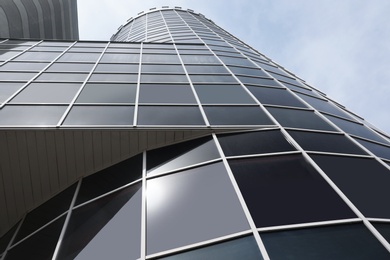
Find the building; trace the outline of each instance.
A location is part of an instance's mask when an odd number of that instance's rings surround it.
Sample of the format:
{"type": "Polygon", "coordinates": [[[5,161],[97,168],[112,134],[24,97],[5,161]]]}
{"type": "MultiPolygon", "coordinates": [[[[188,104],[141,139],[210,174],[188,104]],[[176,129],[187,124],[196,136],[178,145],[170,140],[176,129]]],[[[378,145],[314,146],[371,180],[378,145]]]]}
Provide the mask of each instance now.
{"type": "Polygon", "coordinates": [[[390,243],[390,189],[390,136],[370,126],[367,122],[307,83],[194,11],[164,7],[143,12],[128,20],[108,42],[3,40],[0,48],[8,51],[1,56],[0,111],[0,190],[1,226],[0,254],[2,260],[17,259],[162,259],[340,259],[389,259],[390,243]]]}
{"type": "Polygon", "coordinates": [[[78,29],[77,4],[76,0],[0,0],[0,38],[31,39],[75,40],[78,40],[79,36],[78,29]]]}

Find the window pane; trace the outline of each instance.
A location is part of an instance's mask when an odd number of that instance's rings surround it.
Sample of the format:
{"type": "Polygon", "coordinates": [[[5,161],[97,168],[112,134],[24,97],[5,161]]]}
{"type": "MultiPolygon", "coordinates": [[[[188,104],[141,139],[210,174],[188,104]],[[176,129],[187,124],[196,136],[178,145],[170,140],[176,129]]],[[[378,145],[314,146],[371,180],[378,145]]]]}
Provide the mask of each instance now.
{"type": "Polygon", "coordinates": [[[10,71],[15,70],[22,71],[20,70],[31,71],[40,71],[48,65],[48,63],[41,63],[23,62],[8,62],[0,67],[2,71],[10,71]]]}
{"type": "Polygon", "coordinates": [[[337,131],[313,112],[311,111],[298,110],[267,107],[267,110],[274,116],[276,120],[278,120],[281,125],[285,127],[300,128],[313,129],[333,131],[337,131]]]}
{"type": "Polygon", "coordinates": [[[145,63],[153,63],[151,62],[160,63],[173,63],[180,64],[180,61],[177,55],[171,55],[147,54],[143,54],[142,57],[142,62],[145,63]]]}
{"type": "Polygon", "coordinates": [[[380,142],[386,142],[381,137],[370,130],[366,127],[360,124],[351,122],[349,121],[330,116],[326,115],[325,115],[327,118],[347,133],[359,136],[365,138],[380,142]]]}
{"type": "Polygon", "coordinates": [[[38,72],[0,72],[0,79],[1,81],[5,80],[10,81],[28,81],[38,74],[38,72]]]}
{"type": "Polygon", "coordinates": [[[11,103],[18,102],[48,103],[70,103],[73,99],[77,92],[80,88],[82,84],[72,84],[50,83],[32,83],[29,85],[14,98],[12,99],[11,103]]]}
{"type": "Polygon", "coordinates": [[[147,182],[147,254],[155,253],[173,248],[195,243],[249,229],[247,221],[226,171],[222,163],[217,163],[149,180],[147,182]]]}
{"type": "Polygon", "coordinates": [[[139,54],[135,54],[115,53],[105,53],[100,61],[100,62],[119,63],[139,63],[139,54]]]}
{"type": "Polygon", "coordinates": [[[262,227],[332,220],[356,217],[348,207],[336,193],[307,161],[300,155],[286,155],[284,156],[273,156],[254,158],[229,160],[229,164],[231,168],[251,214],[257,227],[262,227]]]}
{"type": "Polygon", "coordinates": [[[320,155],[310,155],[314,160],[341,190],[355,205],[366,217],[383,218],[390,218],[390,207],[388,207],[388,199],[390,196],[389,182],[390,184],[390,171],[388,170],[373,159],[344,157],[320,155]]]}
{"type": "Polygon", "coordinates": [[[221,243],[189,251],[166,257],[160,258],[166,260],[180,260],[184,259],[188,260],[209,259],[214,259],[235,260],[239,259],[252,260],[256,260],[263,259],[256,242],[253,236],[244,237],[221,243]]]}
{"type": "Polygon", "coordinates": [[[66,72],[90,72],[92,69],[94,65],[93,63],[53,63],[47,70],[47,71],[66,72]]]}
{"type": "Polygon", "coordinates": [[[35,80],[38,81],[43,81],[62,82],[83,82],[86,78],[89,75],[85,73],[43,73],[35,80]]]}
{"type": "Polygon", "coordinates": [[[387,241],[388,242],[390,243],[390,224],[388,223],[372,223],[374,226],[381,234],[387,241]]]}
{"type": "Polygon", "coordinates": [[[296,140],[303,149],[310,151],[337,152],[338,153],[362,154],[367,155],[364,151],[354,144],[343,135],[333,134],[320,133],[297,131],[288,131],[291,136],[296,140]]]}
{"type": "Polygon", "coordinates": [[[195,65],[187,65],[185,66],[188,72],[188,73],[197,74],[204,74],[213,73],[226,74],[230,73],[222,66],[213,66],[195,65]]]}
{"type": "Polygon", "coordinates": [[[219,83],[236,83],[237,85],[237,80],[230,75],[190,75],[191,80],[192,82],[207,83],[214,83],[212,82],[219,83]]]}
{"type": "Polygon", "coordinates": [[[291,144],[290,145],[278,129],[275,131],[265,131],[251,132],[236,134],[218,135],[218,139],[220,143],[225,155],[228,156],[254,154],[271,153],[278,152],[291,151],[295,150],[291,144]]]}
{"type": "Polygon", "coordinates": [[[65,120],[64,125],[132,125],[133,121],[134,107],[132,106],[73,106],[70,112],[65,120]]]}
{"type": "Polygon", "coordinates": [[[268,77],[269,77],[267,74],[260,69],[258,68],[253,68],[241,67],[229,66],[229,69],[235,74],[247,75],[251,76],[268,77]]]}
{"type": "Polygon", "coordinates": [[[187,83],[188,81],[186,75],[182,75],[166,74],[150,75],[152,74],[142,74],[141,77],[141,82],[146,83],[152,83],[171,82],[183,82],[187,83]]]}
{"type": "Polygon", "coordinates": [[[243,88],[239,85],[194,85],[195,89],[197,93],[202,104],[254,104],[255,102],[243,88]]]}
{"type": "Polygon", "coordinates": [[[0,82],[0,103],[4,102],[7,99],[24,85],[26,84],[24,83],[18,83],[10,82],[8,83],[4,82],[0,82]]]}
{"type": "Polygon", "coordinates": [[[99,58],[101,54],[99,53],[85,53],[87,52],[70,53],[68,52],[61,56],[61,58],[57,60],[61,62],[79,61],[88,62],[96,62],[98,58],[99,58]]]}
{"type": "Polygon", "coordinates": [[[277,105],[286,106],[299,107],[303,107],[307,107],[295,97],[287,91],[283,89],[275,88],[268,88],[258,87],[248,86],[248,88],[257,99],[263,104],[277,105]]]}
{"type": "Polygon", "coordinates": [[[272,125],[274,124],[268,117],[261,109],[260,107],[242,106],[204,106],[204,109],[209,121],[213,125],[272,125]]]}
{"type": "Polygon", "coordinates": [[[171,73],[184,74],[184,70],[181,65],[165,65],[151,64],[143,64],[142,67],[142,72],[153,73],[171,73]]]}
{"type": "Polygon", "coordinates": [[[275,80],[267,78],[253,77],[238,76],[239,79],[242,83],[251,85],[270,86],[280,86],[275,80]]]}
{"type": "Polygon", "coordinates": [[[139,102],[142,103],[189,103],[195,104],[197,103],[190,85],[175,85],[141,84],[140,87],[139,102]]]}
{"type": "Polygon", "coordinates": [[[205,64],[209,63],[220,64],[220,63],[216,57],[209,55],[181,55],[181,57],[184,63],[189,64],[205,64]]]}
{"type": "Polygon", "coordinates": [[[138,74],[110,74],[106,73],[106,74],[101,73],[99,74],[94,74],[90,77],[89,81],[92,82],[92,81],[99,82],[99,81],[104,82],[130,82],[137,83],[138,79],[138,74]]]}
{"type": "Polygon", "coordinates": [[[142,155],[138,155],[123,161],[100,171],[89,176],[83,179],[76,201],[76,205],[80,204],[127,184],[128,184],[142,177],[142,155]]]}
{"type": "Polygon", "coordinates": [[[136,84],[93,84],[89,83],[91,84],[86,84],[76,101],[76,103],[135,103],[136,89],[137,88],[136,84]]]}
{"type": "Polygon", "coordinates": [[[389,159],[390,161],[390,147],[388,146],[381,145],[370,142],[355,138],[355,140],[368,149],[377,156],[382,158],[389,159]]]}
{"type": "Polygon", "coordinates": [[[141,184],[137,184],[107,196],[74,210],[73,211],[57,258],[62,259],[97,259],[111,259],[114,255],[116,259],[136,259],[140,257],[141,217],[141,184]]]}
{"type": "Polygon", "coordinates": [[[138,73],[139,69],[139,65],[137,64],[98,64],[95,70],[95,72],[114,72],[133,73],[138,73]]]}
{"type": "Polygon", "coordinates": [[[52,125],[56,125],[62,116],[66,109],[66,106],[50,106],[39,105],[34,106],[28,105],[13,106],[9,105],[0,110],[0,125],[34,125],[39,126],[52,125]]]}
{"type": "Polygon", "coordinates": [[[16,61],[28,60],[35,61],[51,61],[58,57],[61,53],[62,52],[26,52],[14,59],[16,61]]]}
{"type": "Polygon", "coordinates": [[[390,257],[389,253],[363,224],[352,224],[348,225],[341,225],[301,229],[264,233],[260,233],[268,253],[271,259],[314,259],[318,260],[339,259],[387,259],[390,257]]]}
{"type": "Polygon", "coordinates": [[[198,107],[186,106],[140,106],[138,112],[138,125],[204,125],[204,122],[198,107]]]}

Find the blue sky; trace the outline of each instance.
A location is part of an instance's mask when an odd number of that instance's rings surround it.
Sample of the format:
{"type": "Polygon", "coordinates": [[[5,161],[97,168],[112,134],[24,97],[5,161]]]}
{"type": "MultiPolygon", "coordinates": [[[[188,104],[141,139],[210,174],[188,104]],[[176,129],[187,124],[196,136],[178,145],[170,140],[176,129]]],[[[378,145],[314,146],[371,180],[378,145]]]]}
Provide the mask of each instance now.
{"type": "Polygon", "coordinates": [[[386,0],[365,1],[361,0],[318,0],[314,1],[304,0],[224,0],[179,0],[173,1],[143,0],[78,0],[80,35],[81,40],[108,40],[115,31],[129,18],[152,7],[160,7],[164,5],[188,8],[201,13],[229,32],[297,75],[332,98],[377,127],[390,134],[390,21],[388,17],[390,12],[390,1],[386,0]]]}

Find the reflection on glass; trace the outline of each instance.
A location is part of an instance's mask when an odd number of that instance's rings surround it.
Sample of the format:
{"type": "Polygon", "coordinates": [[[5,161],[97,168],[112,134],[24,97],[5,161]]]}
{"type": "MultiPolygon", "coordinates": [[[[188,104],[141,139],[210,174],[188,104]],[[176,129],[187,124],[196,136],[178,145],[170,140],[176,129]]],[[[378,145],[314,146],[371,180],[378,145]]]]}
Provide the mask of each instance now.
{"type": "Polygon", "coordinates": [[[381,218],[390,218],[390,207],[387,206],[390,195],[389,182],[390,184],[390,171],[373,159],[361,158],[355,158],[334,156],[320,155],[310,155],[314,160],[324,171],[341,190],[366,217],[381,218]]]}
{"type": "Polygon", "coordinates": [[[270,88],[258,87],[248,86],[248,88],[252,93],[262,104],[279,105],[283,106],[302,107],[307,107],[295,97],[287,91],[283,89],[275,88],[270,88]]]}
{"type": "Polygon", "coordinates": [[[381,234],[387,241],[388,242],[390,243],[390,223],[385,223],[375,222],[377,223],[372,223],[374,226],[381,234]]]}
{"type": "Polygon", "coordinates": [[[222,148],[226,156],[269,153],[291,151],[295,150],[291,144],[290,145],[278,129],[275,131],[266,131],[250,132],[238,134],[219,135],[218,138],[222,148]]]}
{"type": "Polygon", "coordinates": [[[166,250],[207,240],[245,230],[249,228],[247,221],[226,171],[222,163],[217,163],[153,179],[147,181],[147,254],[151,254],[166,250]]]}
{"type": "Polygon", "coordinates": [[[12,99],[11,103],[16,102],[21,102],[44,103],[70,103],[73,99],[79,89],[80,89],[81,85],[80,83],[73,84],[59,83],[31,83],[19,93],[16,97],[12,99]]]}
{"type": "Polygon", "coordinates": [[[0,103],[4,102],[5,101],[18,90],[26,83],[19,82],[21,83],[17,83],[11,82],[10,83],[4,82],[0,82],[0,103]]]}
{"type": "Polygon", "coordinates": [[[59,253],[58,259],[113,259],[136,259],[140,257],[141,217],[141,184],[136,184],[76,209],[72,213],[59,253]]]}
{"type": "Polygon", "coordinates": [[[243,88],[239,85],[216,85],[196,85],[194,86],[202,104],[255,104],[255,102],[243,88]]]}
{"type": "Polygon", "coordinates": [[[204,122],[198,107],[186,106],[139,106],[138,115],[138,125],[204,125],[204,122]]]}
{"type": "Polygon", "coordinates": [[[67,106],[48,106],[38,105],[34,106],[30,105],[23,105],[17,106],[9,105],[0,110],[0,125],[32,125],[37,126],[52,125],[56,125],[65,111],[67,106]]]}
{"type": "Polygon", "coordinates": [[[173,104],[178,103],[182,103],[197,104],[192,90],[190,86],[191,85],[162,84],[140,84],[139,103],[169,103],[173,104]]]}
{"type": "Polygon", "coordinates": [[[122,84],[98,83],[94,84],[90,83],[85,85],[85,86],[78,97],[75,103],[135,103],[136,89],[137,88],[136,84],[122,84]]]}
{"type": "Polygon", "coordinates": [[[256,260],[263,259],[256,242],[253,236],[244,237],[236,239],[201,248],[170,256],[161,258],[159,259],[170,260],[180,260],[184,259],[189,260],[197,260],[201,259],[206,260],[217,260],[215,259],[232,260],[242,259],[249,260],[256,260]]]}
{"type": "Polygon", "coordinates": [[[274,124],[268,116],[262,111],[260,107],[248,106],[204,106],[204,109],[211,125],[272,125],[274,124]]]}
{"type": "Polygon", "coordinates": [[[300,155],[272,156],[253,158],[229,160],[229,164],[231,168],[257,227],[273,226],[340,219],[356,217],[353,213],[336,193],[310,164],[300,155]]]}
{"type": "Polygon", "coordinates": [[[389,159],[390,161],[390,146],[386,146],[370,142],[356,138],[353,138],[357,141],[362,145],[368,149],[377,156],[382,158],[389,159]]]}
{"type": "Polygon", "coordinates": [[[292,230],[264,233],[260,234],[271,259],[314,259],[318,260],[339,259],[390,259],[390,254],[363,224],[350,224],[348,225],[343,225],[319,227],[303,229],[292,230]]]}
{"type": "Polygon", "coordinates": [[[63,125],[133,125],[134,106],[73,106],[66,118],[63,125]]]}

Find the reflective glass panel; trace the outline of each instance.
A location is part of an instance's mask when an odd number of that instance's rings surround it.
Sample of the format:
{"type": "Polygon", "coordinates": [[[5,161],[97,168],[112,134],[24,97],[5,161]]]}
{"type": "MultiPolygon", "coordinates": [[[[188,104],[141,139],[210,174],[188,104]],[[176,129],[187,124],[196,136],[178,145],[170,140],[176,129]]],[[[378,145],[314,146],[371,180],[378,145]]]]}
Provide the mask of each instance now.
{"type": "Polygon", "coordinates": [[[28,239],[22,242],[8,251],[5,257],[5,260],[35,259],[46,260],[52,259],[53,254],[59,238],[65,219],[65,217],[61,217],[61,218],[52,223],[35,234],[28,239]]]}
{"type": "Polygon", "coordinates": [[[66,53],[59,58],[58,61],[63,62],[81,61],[86,62],[96,62],[98,58],[99,58],[101,54],[99,53],[93,53],[81,52],[73,53],[67,52],[69,53],[66,53]]]}
{"type": "Polygon", "coordinates": [[[220,63],[217,58],[211,55],[181,55],[181,57],[184,63],[187,64],[202,64],[209,63],[220,64],[220,63]]]}
{"type": "Polygon", "coordinates": [[[262,104],[279,105],[283,106],[302,107],[307,107],[295,97],[287,91],[283,89],[275,88],[268,88],[258,87],[248,86],[248,88],[252,93],[262,104]]]}
{"type": "Polygon", "coordinates": [[[186,65],[187,72],[191,74],[204,74],[213,73],[226,74],[230,73],[222,66],[216,66],[192,65],[186,65]]]}
{"type": "Polygon", "coordinates": [[[8,82],[10,83],[4,82],[0,82],[0,103],[4,102],[5,101],[13,94],[25,84],[26,83],[20,83],[8,82]]]}
{"type": "Polygon", "coordinates": [[[36,76],[38,72],[0,72],[0,80],[3,81],[9,80],[10,81],[27,81],[31,80],[34,76],[36,76]]]}
{"type": "Polygon", "coordinates": [[[325,115],[327,118],[347,133],[359,136],[365,138],[380,142],[386,142],[381,137],[373,132],[363,125],[334,117],[332,116],[325,115]]]}
{"type": "Polygon", "coordinates": [[[22,239],[33,232],[52,220],[69,209],[71,201],[72,201],[77,184],[73,184],[73,185],[52,198],[43,204],[33,210],[27,214],[17,235],[13,243],[15,243],[22,239]]]}
{"type": "Polygon", "coordinates": [[[80,88],[82,84],[50,83],[31,83],[19,93],[16,97],[12,99],[11,103],[16,102],[22,102],[45,103],[70,103],[73,99],[77,92],[80,88]]]}
{"type": "Polygon", "coordinates": [[[100,62],[117,63],[139,63],[139,54],[134,54],[118,53],[105,53],[100,61],[100,62]]]}
{"type": "Polygon", "coordinates": [[[14,59],[16,61],[28,60],[35,61],[51,61],[58,57],[61,53],[62,52],[26,52],[14,59]]]}
{"type": "Polygon", "coordinates": [[[75,103],[135,103],[136,90],[137,88],[136,84],[111,84],[107,83],[95,84],[90,83],[86,84],[78,97],[75,103]]]}
{"type": "Polygon", "coordinates": [[[368,149],[377,156],[382,158],[389,159],[390,161],[390,147],[388,146],[381,145],[374,143],[355,138],[355,140],[368,149]]]}
{"type": "Polygon", "coordinates": [[[248,260],[256,260],[263,259],[256,242],[253,236],[244,237],[232,240],[193,250],[166,257],[160,258],[166,260],[180,260],[184,259],[189,260],[197,260],[201,259],[206,260],[214,260],[218,259],[231,260],[243,259],[248,260]]]}
{"type": "Polygon", "coordinates": [[[29,62],[8,62],[0,67],[1,70],[4,71],[10,71],[15,70],[19,71],[23,70],[28,71],[40,71],[48,65],[48,63],[34,62],[35,63],[29,62]]]}
{"type": "Polygon", "coordinates": [[[14,235],[15,232],[19,225],[20,221],[16,224],[6,233],[0,237],[0,255],[5,251],[10,241],[14,235]]]}
{"type": "Polygon", "coordinates": [[[49,125],[56,125],[65,111],[67,107],[65,106],[51,106],[38,105],[34,106],[30,105],[26,105],[14,106],[8,105],[0,110],[0,125],[42,125],[40,126],[49,125]]]}
{"type": "Polygon", "coordinates": [[[304,150],[313,151],[334,152],[338,153],[357,154],[362,154],[366,155],[366,153],[356,145],[354,144],[343,135],[336,134],[318,133],[313,132],[293,131],[288,131],[289,133],[298,143],[304,150]]]}
{"type": "Polygon", "coordinates": [[[260,107],[244,106],[203,106],[209,121],[213,125],[272,125],[274,124],[268,117],[261,109],[260,107]]]}
{"type": "Polygon", "coordinates": [[[76,205],[80,204],[127,184],[128,184],[142,177],[142,155],[138,155],[123,161],[100,171],[89,176],[83,179],[76,201],[76,205]]]}
{"type": "Polygon", "coordinates": [[[194,85],[195,89],[197,93],[202,104],[254,104],[255,102],[243,88],[239,85],[194,85]]]}
{"type": "Polygon", "coordinates": [[[114,257],[116,259],[136,259],[140,257],[141,217],[141,184],[136,184],[76,209],[72,213],[61,247],[59,252],[58,259],[110,259],[114,257]]]}
{"type": "Polygon", "coordinates": [[[91,81],[112,82],[132,82],[137,83],[138,79],[138,74],[118,74],[98,73],[100,74],[95,73],[97,74],[92,74],[89,80],[91,83],[91,81]]]}
{"type": "Polygon", "coordinates": [[[255,158],[229,160],[229,164],[231,168],[251,214],[257,227],[262,227],[331,220],[356,217],[353,213],[336,193],[307,161],[300,155],[285,155],[283,156],[271,156],[255,158]]]}
{"type": "Polygon", "coordinates": [[[86,78],[89,75],[85,73],[43,73],[35,80],[38,81],[47,81],[66,82],[83,82],[86,78]]]}
{"type": "Polygon", "coordinates": [[[242,209],[226,171],[222,163],[217,163],[153,179],[147,181],[147,254],[150,254],[222,236],[249,229],[249,227],[242,209]]]}
{"type": "Polygon", "coordinates": [[[356,259],[360,260],[367,259],[390,259],[390,254],[363,224],[351,224],[349,225],[340,225],[291,230],[263,233],[261,235],[263,242],[271,259],[314,259],[318,260],[341,259],[356,259]]]}
{"type": "Polygon", "coordinates": [[[233,76],[229,75],[221,75],[215,74],[217,75],[190,75],[191,80],[192,82],[205,83],[228,83],[237,83],[237,81],[233,76]]]}
{"type": "Polygon", "coordinates": [[[321,130],[336,131],[335,129],[322,119],[313,112],[311,111],[300,110],[288,109],[279,108],[267,107],[267,109],[275,118],[282,126],[287,127],[297,128],[316,129],[321,130]]]}
{"type": "Polygon", "coordinates": [[[149,170],[148,171],[148,175],[151,176],[161,173],[170,171],[195,164],[200,163],[219,158],[220,157],[217,149],[213,140],[210,140],[210,138],[203,138],[200,140],[194,140],[180,144],[174,145],[167,147],[161,148],[154,151],[148,152],[148,157],[147,161],[149,170]]]}
{"type": "Polygon", "coordinates": [[[143,64],[142,67],[142,72],[151,73],[173,73],[184,74],[184,70],[182,66],[180,65],[169,65],[163,64],[165,65],[157,64],[143,64]]]}
{"type": "Polygon", "coordinates": [[[96,68],[95,67],[95,72],[112,72],[131,73],[138,73],[139,69],[139,65],[137,64],[98,64],[96,68]]]}
{"type": "Polygon", "coordinates": [[[199,108],[194,106],[139,106],[138,113],[138,125],[203,125],[205,124],[201,114],[199,108]]]}
{"type": "Polygon", "coordinates": [[[197,103],[190,85],[175,85],[171,84],[171,85],[165,84],[167,85],[157,84],[140,84],[139,101],[141,103],[190,103],[195,104],[197,103]]]}
{"type": "Polygon", "coordinates": [[[382,223],[376,222],[378,223],[372,223],[374,226],[381,234],[387,241],[388,242],[390,243],[390,223],[382,223]]]}
{"type": "Polygon", "coordinates": [[[180,61],[177,55],[170,55],[152,54],[143,54],[142,57],[142,62],[149,63],[155,62],[156,63],[173,63],[180,64],[180,61]]]}
{"type": "Polygon", "coordinates": [[[170,82],[174,83],[175,82],[188,82],[186,75],[164,74],[155,74],[157,75],[149,74],[142,74],[141,77],[141,82],[144,83],[153,83],[170,82]]]}
{"type": "Polygon", "coordinates": [[[92,69],[94,65],[93,63],[53,63],[47,70],[47,71],[64,72],[90,72],[92,69]]]}
{"type": "Polygon", "coordinates": [[[277,152],[291,151],[295,150],[291,144],[290,145],[278,129],[275,131],[262,131],[242,133],[238,134],[234,134],[218,135],[218,139],[223,150],[225,155],[230,156],[252,154],[272,153],[277,152]]]}
{"type": "Polygon", "coordinates": [[[314,160],[341,190],[366,217],[381,218],[390,218],[390,207],[388,207],[388,199],[390,196],[389,182],[390,184],[390,171],[373,159],[341,157],[337,156],[317,155],[310,155],[314,160]]]}
{"type": "Polygon", "coordinates": [[[269,86],[280,86],[275,80],[267,78],[254,77],[238,76],[239,79],[242,83],[252,85],[269,86]]]}
{"type": "Polygon", "coordinates": [[[258,68],[237,67],[235,67],[237,66],[228,66],[231,71],[235,74],[237,75],[237,74],[253,76],[265,77],[269,77],[267,74],[260,69],[258,68]]]}
{"type": "Polygon", "coordinates": [[[134,106],[73,106],[66,118],[63,124],[66,125],[133,125],[134,106]]]}

